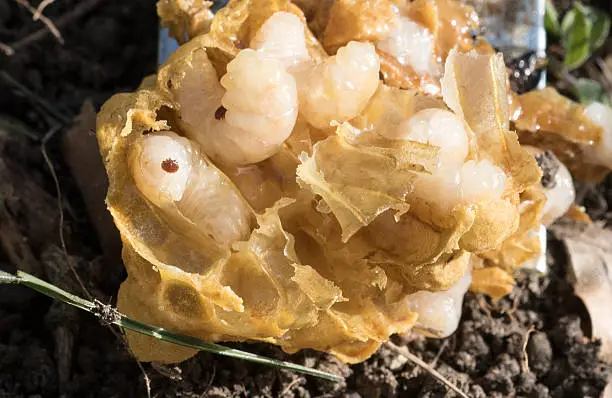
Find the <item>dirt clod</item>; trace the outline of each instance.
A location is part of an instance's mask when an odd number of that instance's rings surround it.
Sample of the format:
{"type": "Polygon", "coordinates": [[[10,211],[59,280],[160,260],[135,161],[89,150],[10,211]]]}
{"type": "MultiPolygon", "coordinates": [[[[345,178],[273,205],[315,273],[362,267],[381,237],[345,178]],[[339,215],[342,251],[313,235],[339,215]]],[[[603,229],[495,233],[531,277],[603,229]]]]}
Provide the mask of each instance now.
{"type": "Polygon", "coordinates": [[[529,365],[530,369],[538,374],[545,374],[550,368],[553,355],[552,347],[546,333],[536,332],[531,335],[527,347],[527,353],[529,361],[529,365]]]}

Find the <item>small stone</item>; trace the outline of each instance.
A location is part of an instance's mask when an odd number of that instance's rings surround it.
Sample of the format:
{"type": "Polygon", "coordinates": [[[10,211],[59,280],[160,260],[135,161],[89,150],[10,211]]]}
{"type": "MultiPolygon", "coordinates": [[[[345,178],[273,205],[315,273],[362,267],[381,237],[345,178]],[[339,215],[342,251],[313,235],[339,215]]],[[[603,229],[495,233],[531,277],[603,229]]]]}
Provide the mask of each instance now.
{"type": "Polygon", "coordinates": [[[389,365],[389,368],[394,371],[398,370],[404,367],[408,360],[407,358],[398,355],[394,357],[391,361],[389,365]]]}
{"type": "Polygon", "coordinates": [[[464,351],[459,351],[456,356],[455,362],[459,370],[463,372],[473,372],[477,366],[477,362],[474,356],[464,351]]]}
{"type": "Polygon", "coordinates": [[[550,334],[552,341],[555,345],[557,347],[561,349],[565,352],[575,344],[579,344],[583,342],[584,336],[581,327],[581,322],[578,315],[568,315],[570,316],[565,316],[559,319],[557,324],[550,334]]]}
{"type": "Polygon", "coordinates": [[[549,390],[545,385],[541,384],[537,384],[532,392],[529,396],[529,398],[548,398],[550,397],[549,390]]]}
{"type": "Polygon", "coordinates": [[[504,353],[499,356],[498,357],[494,366],[490,371],[499,373],[508,376],[512,378],[516,377],[521,371],[520,365],[517,360],[513,358],[509,355],[504,353]]]}
{"type": "Polygon", "coordinates": [[[514,386],[511,378],[507,375],[496,373],[490,373],[485,376],[484,387],[487,391],[491,393],[495,391],[502,393],[506,396],[511,395],[514,391],[514,386]]]}
{"type": "Polygon", "coordinates": [[[474,384],[470,387],[469,394],[469,396],[473,398],[487,398],[487,396],[484,390],[480,385],[474,384]]]}
{"type": "Polygon", "coordinates": [[[484,340],[482,336],[474,330],[468,327],[465,322],[461,330],[461,350],[466,352],[476,357],[484,356],[489,354],[490,350],[489,346],[484,340]]]}
{"type": "Polygon", "coordinates": [[[531,372],[526,373],[522,373],[519,377],[517,383],[517,391],[519,394],[528,395],[533,391],[537,381],[537,378],[535,374],[531,372]]]}
{"type": "Polygon", "coordinates": [[[553,355],[551,344],[546,334],[541,332],[534,332],[529,336],[529,340],[527,346],[527,352],[530,369],[539,374],[543,374],[549,371],[553,355]]]}

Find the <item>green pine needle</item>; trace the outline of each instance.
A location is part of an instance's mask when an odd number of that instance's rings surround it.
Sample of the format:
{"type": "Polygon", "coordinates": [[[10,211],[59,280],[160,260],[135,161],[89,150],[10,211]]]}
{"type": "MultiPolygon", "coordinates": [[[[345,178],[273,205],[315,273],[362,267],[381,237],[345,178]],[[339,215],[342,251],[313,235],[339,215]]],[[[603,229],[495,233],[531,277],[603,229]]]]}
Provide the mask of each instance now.
{"type": "Polygon", "coordinates": [[[17,284],[25,286],[45,295],[91,313],[100,319],[102,323],[114,324],[120,327],[168,342],[183,346],[224,356],[237,358],[269,366],[272,366],[336,382],[342,382],[344,377],[288,362],[271,359],[266,357],[208,342],[192,337],[174,333],[163,328],[153,326],[134,320],[120,313],[115,309],[96,300],[92,302],[69,293],[49,283],[19,270],[15,275],[0,271],[0,284],[17,284]]]}

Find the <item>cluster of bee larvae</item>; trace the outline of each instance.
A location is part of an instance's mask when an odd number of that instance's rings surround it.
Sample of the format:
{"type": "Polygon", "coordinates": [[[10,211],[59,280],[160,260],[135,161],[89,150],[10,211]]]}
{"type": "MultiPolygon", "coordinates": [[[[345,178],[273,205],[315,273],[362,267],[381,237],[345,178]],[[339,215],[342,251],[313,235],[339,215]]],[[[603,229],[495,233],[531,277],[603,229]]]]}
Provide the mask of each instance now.
{"type": "MultiPolygon", "coordinates": [[[[139,320],[210,341],[261,341],[277,344],[289,353],[308,348],[329,352],[346,362],[364,361],[394,334],[414,331],[438,338],[452,334],[459,323],[463,298],[469,289],[498,298],[511,291],[515,270],[532,265],[542,254],[541,230],[576,207],[573,178],[600,180],[612,165],[612,109],[598,103],[585,108],[548,89],[519,95],[510,91],[504,58],[471,32],[478,27],[478,17],[471,8],[455,0],[365,1],[329,0],[319,7],[315,1],[232,0],[213,18],[208,9],[193,11],[182,1],[162,0],[158,9],[171,30],[188,39],[161,67],[155,76],[147,77],[135,92],[115,95],[103,107],[98,117],[97,135],[110,181],[107,203],[123,239],[123,258],[129,274],[118,294],[118,310],[139,320]]],[[[195,351],[128,332],[128,345],[140,360],[172,363],[188,359],[195,351]]]]}

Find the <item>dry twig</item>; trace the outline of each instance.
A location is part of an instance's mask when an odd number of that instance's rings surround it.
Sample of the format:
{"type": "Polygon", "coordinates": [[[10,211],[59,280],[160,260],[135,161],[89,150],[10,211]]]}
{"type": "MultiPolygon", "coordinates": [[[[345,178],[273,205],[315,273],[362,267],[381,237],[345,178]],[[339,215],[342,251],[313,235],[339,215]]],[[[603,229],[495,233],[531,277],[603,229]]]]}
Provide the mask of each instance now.
{"type": "Polygon", "coordinates": [[[513,322],[517,321],[516,320],[513,314],[518,310],[521,294],[526,288],[527,281],[525,278],[514,292],[514,297],[512,301],[512,304],[510,308],[501,312],[502,314],[507,315],[509,319],[513,322]]]}
{"type": "Polygon", "coordinates": [[[59,237],[62,250],[66,261],[73,275],[84,293],[90,300],[94,298],[85,286],[73,265],[68,255],[65,240],[64,232],[63,230],[64,226],[63,197],[58,178],[52,163],[49,158],[46,149],[47,142],[60,130],[61,126],[59,125],[52,129],[43,137],[41,147],[41,152],[49,169],[55,185],[57,196],[57,202],[59,214],[59,237]]]}
{"type": "Polygon", "coordinates": [[[523,344],[522,348],[523,360],[522,365],[522,369],[524,373],[528,373],[530,372],[527,351],[527,347],[530,335],[535,331],[534,327],[532,326],[531,326],[526,333],[523,344]]]}
{"type": "Polygon", "coordinates": [[[603,74],[607,81],[611,84],[612,84],[612,71],[611,69],[606,62],[602,58],[598,57],[597,56],[596,61],[596,62],[602,71],[603,74]]]}
{"type": "Polygon", "coordinates": [[[492,321],[493,317],[492,316],[491,310],[488,304],[482,296],[483,295],[479,295],[478,298],[479,306],[484,312],[487,316],[490,321],[492,321]]]}
{"type": "Polygon", "coordinates": [[[0,51],[2,51],[5,55],[10,56],[14,55],[15,51],[12,47],[8,45],[1,42],[0,43],[0,51]]]}
{"type": "MultiPolygon", "coordinates": [[[[447,347],[449,340],[445,339],[441,345],[436,355],[430,363],[429,361],[429,366],[434,367],[436,366],[438,361],[446,347],[447,347]]],[[[419,368],[415,367],[410,374],[410,378],[416,377],[419,368]]]]}
{"type": "Polygon", "coordinates": [[[448,344],[449,339],[444,339],[436,355],[432,361],[430,362],[430,366],[435,367],[439,359],[443,353],[448,344]]]}
{"type": "Polygon", "coordinates": [[[45,24],[46,28],[52,33],[61,44],[64,44],[64,40],[59,30],[50,19],[41,13],[38,13],[37,9],[30,4],[28,0],[14,0],[19,4],[26,8],[33,16],[33,20],[35,21],[38,19],[45,24]]]}
{"type": "Polygon", "coordinates": [[[282,397],[288,394],[294,386],[296,386],[302,380],[304,380],[302,378],[298,376],[292,382],[287,385],[285,389],[281,392],[280,397],[282,397]]]}
{"type": "Polygon", "coordinates": [[[386,346],[397,354],[402,356],[414,363],[431,374],[435,378],[463,398],[470,398],[470,397],[436,370],[431,366],[415,355],[413,354],[404,347],[400,347],[389,341],[386,344],[386,346]]]}
{"type": "Polygon", "coordinates": [[[206,387],[200,396],[200,398],[204,398],[208,393],[208,391],[212,385],[213,382],[216,375],[216,364],[217,363],[213,362],[213,369],[211,377],[206,387]]]}
{"type": "MultiPolygon", "coordinates": [[[[102,0],[83,0],[72,10],[58,18],[55,25],[58,29],[72,22],[88,12],[98,5],[102,0]]],[[[14,43],[11,44],[11,48],[16,51],[33,43],[45,37],[50,32],[45,27],[23,38],[14,43]]],[[[14,0],[17,1],[25,1],[23,0],[14,0]]]]}
{"type": "Polygon", "coordinates": [[[36,10],[33,16],[33,20],[36,21],[40,19],[45,8],[51,4],[56,0],[43,0],[36,9],[36,10]]]}

